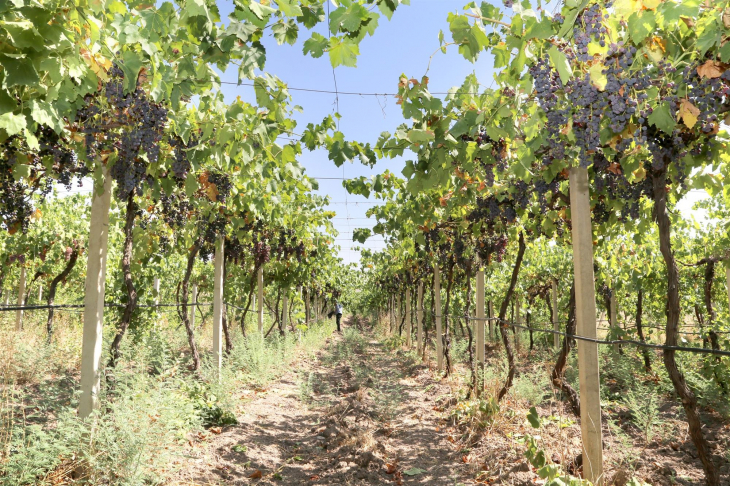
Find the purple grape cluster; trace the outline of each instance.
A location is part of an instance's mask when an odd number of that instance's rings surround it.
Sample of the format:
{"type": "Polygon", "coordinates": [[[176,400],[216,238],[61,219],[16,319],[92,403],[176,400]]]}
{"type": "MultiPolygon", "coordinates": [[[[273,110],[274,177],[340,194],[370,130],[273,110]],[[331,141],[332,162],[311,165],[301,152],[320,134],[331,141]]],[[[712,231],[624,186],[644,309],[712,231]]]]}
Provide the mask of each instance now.
{"type": "Polygon", "coordinates": [[[594,4],[582,12],[578,18],[573,31],[575,44],[578,51],[578,60],[585,62],[594,59],[588,52],[588,46],[591,41],[596,40],[603,48],[606,44],[605,38],[608,31],[603,24],[604,20],[608,19],[608,15],[603,15],[602,8],[599,4],[594,4]]]}
{"type": "Polygon", "coordinates": [[[111,175],[117,184],[117,196],[123,200],[136,192],[140,193],[142,184],[148,177],[147,171],[148,165],[157,163],[160,153],[160,146],[168,120],[168,112],[163,104],[154,102],[140,86],[129,93],[124,93],[124,72],[117,63],[109,70],[109,80],[102,86],[103,97],[89,95],[85,99],[86,105],[77,112],[77,121],[84,136],[87,158],[93,158],[104,152],[116,151],[118,157],[111,171],[111,175]]]}
{"type": "Polygon", "coordinates": [[[217,200],[220,204],[225,204],[233,186],[228,175],[223,173],[217,172],[212,172],[208,174],[208,182],[216,186],[216,189],[218,193],[217,200]]]}

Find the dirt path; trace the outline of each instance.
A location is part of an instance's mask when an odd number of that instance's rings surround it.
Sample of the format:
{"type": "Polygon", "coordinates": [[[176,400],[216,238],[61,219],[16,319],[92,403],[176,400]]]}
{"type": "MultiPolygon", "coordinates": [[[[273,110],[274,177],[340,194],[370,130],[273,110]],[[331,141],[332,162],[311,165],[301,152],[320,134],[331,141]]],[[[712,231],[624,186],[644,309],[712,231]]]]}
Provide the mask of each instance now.
{"type": "Polygon", "coordinates": [[[451,439],[439,422],[435,401],[449,393],[448,387],[434,380],[427,367],[416,363],[412,355],[387,348],[367,333],[358,333],[351,329],[333,339],[316,360],[304,363],[246,403],[238,425],[224,429],[219,435],[207,433],[198,444],[191,441],[191,450],[177,484],[235,485],[240,484],[337,484],[346,485],[369,484],[408,484],[455,485],[469,473],[451,439]]]}

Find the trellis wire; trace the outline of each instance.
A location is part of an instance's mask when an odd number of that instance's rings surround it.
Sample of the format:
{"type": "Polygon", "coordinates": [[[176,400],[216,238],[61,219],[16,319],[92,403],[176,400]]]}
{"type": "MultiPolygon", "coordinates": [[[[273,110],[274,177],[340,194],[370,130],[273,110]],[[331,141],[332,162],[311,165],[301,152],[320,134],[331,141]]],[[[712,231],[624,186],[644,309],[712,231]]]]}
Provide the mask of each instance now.
{"type": "Polygon", "coordinates": [[[654,349],[667,350],[702,354],[706,354],[730,357],[730,351],[716,350],[712,349],[683,346],[672,346],[656,344],[633,340],[609,340],[593,338],[563,332],[550,329],[542,329],[525,326],[497,318],[478,318],[467,316],[441,315],[437,315],[437,317],[447,317],[458,318],[467,320],[494,321],[504,326],[522,329],[536,332],[540,332],[559,335],[582,341],[603,345],[621,345],[623,344],[654,349]]]}

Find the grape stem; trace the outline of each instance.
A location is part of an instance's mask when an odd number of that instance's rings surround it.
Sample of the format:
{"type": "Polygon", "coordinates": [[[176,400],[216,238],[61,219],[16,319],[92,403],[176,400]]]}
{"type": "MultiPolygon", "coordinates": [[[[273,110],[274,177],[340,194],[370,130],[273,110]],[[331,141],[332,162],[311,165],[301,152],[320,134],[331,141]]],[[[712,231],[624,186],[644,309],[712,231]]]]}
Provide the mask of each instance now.
{"type": "Polygon", "coordinates": [[[491,23],[501,25],[506,27],[511,28],[511,24],[505,22],[490,18],[484,17],[480,15],[474,14],[466,14],[466,16],[470,17],[491,23]]]}

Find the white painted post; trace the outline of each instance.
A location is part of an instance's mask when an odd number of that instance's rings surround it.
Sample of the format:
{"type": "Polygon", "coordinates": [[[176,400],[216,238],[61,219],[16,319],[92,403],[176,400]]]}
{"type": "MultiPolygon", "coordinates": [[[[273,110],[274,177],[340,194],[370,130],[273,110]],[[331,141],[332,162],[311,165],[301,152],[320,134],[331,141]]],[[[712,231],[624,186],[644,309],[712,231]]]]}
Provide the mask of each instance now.
{"type": "Polygon", "coordinates": [[[191,323],[191,328],[195,330],[195,324],[196,316],[195,312],[197,301],[197,284],[192,284],[192,303],[188,310],[189,314],[189,318],[191,323]]]}
{"type": "Polygon", "coordinates": [[[307,296],[303,295],[303,298],[305,306],[305,321],[308,326],[311,317],[310,310],[310,291],[308,287],[306,291],[306,295],[307,296]]]}
{"type": "Polygon", "coordinates": [[[108,169],[104,169],[103,195],[97,195],[98,187],[94,188],[91,205],[90,226],[87,259],[87,273],[85,283],[84,310],[84,320],[80,377],[81,394],[79,404],[79,416],[86,419],[98,405],[98,395],[100,387],[100,373],[99,369],[102,351],[102,342],[106,269],[108,242],[109,220],[109,211],[111,202],[112,182],[108,169]]]}
{"type": "Polygon", "coordinates": [[[405,310],[406,338],[406,347],[410,348],[412,345],[412,339],[411,334],[412,334],[411,311],[411,289],[406,289],[406,306],[405,310]]]}
{"type": "Polygon", "coordinates": [[[488,304],[488,311],[490,320],[489,321],[489,334],[490,340],[494,341],[496,339],[495,334],[495,323],[494,319],[495,317],[493,305],[493,302],[490,300],[488,304]]]}
{"type": "Polygon", "coordinates": [[[283,329],[285,333],[287,328],[288,308],[288,290],[285,289],[283,292],[282,305],[282,329],[283,329]]]}
{"type": "Polygon", "coordinates": [[[38,300],[39,304],[42,303],[43,299],[43,285],[41,284],[39,285],[38,300]]]}
{"type": "Polygon", "coordinates": [[[557,280],[553,279],[552,284],[552,294],[553,320],[553,328],[556,333],[553,335],[554,339],[554,346],[555,350],[560,349],[561,337],[557,332],[561,329],[560,328],[558,314],[558,308],[557,285],[557,280]]]}
{"type": "Polygon", "coordinates": [[[726,270],[726,285],[728,296],[728,303],[730,307],[730,268],[729,266],[726,270]]]}
{"type": "Polygon", "coordinates": [[[154,280],[154,286],[153,284],[155,295],[154,300],[155,306],[159,305],[160,301],[159,295],[160,289],[160,281],[159,277],[155,277],[154,280]]]}
{"type": "Polygon", "coordinates": [[[439,372],[443,371],[442,327],[440,283],[440,271],[438,265],[434,265],[434,305],[436,337],[436,344],[437,366],[439,372]]]}
{"type": "Polygon", "coordinates": [[[423,287],[423,282],[419,281],[418,287],[417,306],[417,348],[419,356],[423,357],[423,323],[424,311],[423,306],[424,302],[423,287]]]}
{"type": "MultiPolygon", "coordinates": [[[[521,311],[520,306],[520,297],[517,293],[515,296],[515,317],[514,315],[515,324],[522,325],[521,311]]],[[[515,344],[516,350],[520,351],[521,345],[521,341],[522,329],[516,327],[514,328],[515,344]]]]}
{"type": "MultiPolygon", "coordinates": [[[[577,335],[589,338],[597,338],[596,313],[593,261],[593,243],[590,210],[588,172],[586,168],[570,168],[570,198],[572,229],[572,239],[576,300],[576,313],[577,335]]],[[[583,446],[583,463],[584,477],[597,486],[604,484],[603,466],[598,347],[597,343],[578,340],[578,360],[581,406],[581,431],[583,446]]]]}
{"type": "Polygon", "coordinates": [[[264,281],[263,268],[261,265],[258,270],[257,280],[258,290],[257,302],[258,306],[257,310],[258,316],[258,328],[259,332],[263,335],[264,329],[264,281]]]}
{"type": "Polygon", "coordinates": [[[485,360],[485,288],[485,273],[483,268],[480,263],[476,276],[476,286],[475,284],[476,297],[475,301],[476,307],[475,333],[476,343],[477,372],[478,374],[477,387],[480,392],[483,387],[483,372],[485,360]]]}
{"type": "MultiPolygon", "coordinates": [[[[610,316],[609,318],[610,322],[610,326],[614,332],[618,326],[617,321],[617,309],[616,292],[615,288],[611,288],[610,309],[610,316]]],[[[619,344],[614,344],[613,347],[614,352],[619,353],[619,344]]]]}
{"type": "MultiPolygon", "coordinates": [[[[19,308],[24,306],[24,298],[26,282],[26,270],[25,266],[21,266],[20,277],[18,291],[17,305],[19,308]]],[[[23,313],[23,309],[17,309],[16,312],[16,319],[15,328],[18,332],[22,331],[23,327],[22,323],[23,313]]]]}
{"type": "Polygon", "coordinates": [[[3,305],[4,307],[8,307],[9,305],[9,299],[10,297],[9,292],[5,292],[5,295],[3,305]]]}
{"type": "Polygon", "coordinates": [[[223,283],[224,277],[223,273],[224,255],[224,237],[219,237],[216,242],[214,262],[214,285],[213,308],[213,359],[216,370],[220,373],[222,365],[222,329],[223,307],[223,283]]]}

